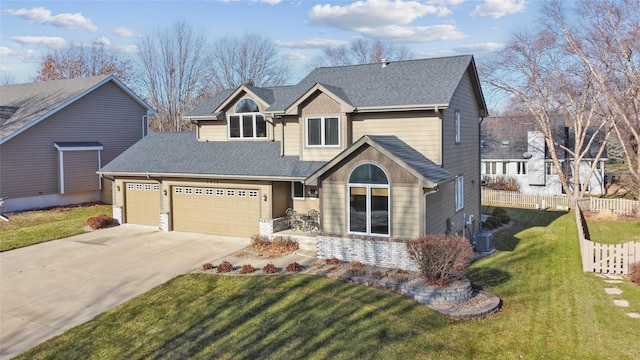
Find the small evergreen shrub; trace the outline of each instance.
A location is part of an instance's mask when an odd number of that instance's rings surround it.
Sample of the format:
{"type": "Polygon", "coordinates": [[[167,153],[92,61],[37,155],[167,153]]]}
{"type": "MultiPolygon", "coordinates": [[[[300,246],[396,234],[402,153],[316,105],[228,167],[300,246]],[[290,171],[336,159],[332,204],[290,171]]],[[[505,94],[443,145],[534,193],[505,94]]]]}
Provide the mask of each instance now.
{"type": "Polygon", "coordinates": [[[489,231],[494,229],[494,226],[491,224],[485,221],[480,225],[482,225],[482,229],[485,230],[489,230],[489,231]]]}
{"type": "Polygon", "coordinates": [[[502,220],[499,218],[495,216],[489,216],[491,217],[487,218],[486,222],[492,225],[494,229],[500,227],[502,224],[502,220]]]}
{"type": "Polygon", "coordinates": [[[407,249],[412,260],[415,261],[420,269],[421,274],[429,284],[439,286],[446,286],[453,280],[463,275],[470,265],[473,253],[472,245],[467,239],[457,236],[451,235],[440,234],[436,235],[427,235],[417,239],[407,242],[407,249]]]}
{"type": "Polygon", "coordinates": [[[504,224],[508,224],[510,221],[511,220],[509,215],[505,213],[506,214],[501,214],[499,217],[502,223],[504,224]]]}
{"type": "Polygon", "coordinates": [[[276,266],[272,264],[268,264],[262,268],[263,271],[268,274],[272,274],[278,272],[278,270],[276,266]]]}
{"type": "Polygon", "coordinates": [[[505,209],[500,207],[496,207],[492,212],[491,215],[495,217],[499,217],[503,214],[507,214],[506,210],[505,209]]]}
{"type": "Polygon", "coordinates": [[[640,261],[636,263],[630,264],[629,269],[629,280],[638,285],[640,285],[640,261]]]}
{"type": "Polygon", "coordinates": [[[101,214],[94,217],[90,217],[87,221],[87,225],[92,229],[96,230],[97,229],[105,228],[113,223],[113,218],[105,214],[101,214]]]}
{"type": "Polygon", "coordinates": [[[232,272],[233,270],[233,266],[230,262],[226,261],[223,261],[217,268],[217,273],[225,273],[232,272]]]}
{"type": "Polygon", "coordinates": [[[202,270],[210,270],[214,268],[214,265],[211,263],[206,263],[202,265],[202,270]]]}
{"type": "Polygon", "coordinates": [[[240,274],[248,274],[256,272],[253,266],[249,264],[244,264],[246,265],[243,265],[240,271],[240,274]]]}

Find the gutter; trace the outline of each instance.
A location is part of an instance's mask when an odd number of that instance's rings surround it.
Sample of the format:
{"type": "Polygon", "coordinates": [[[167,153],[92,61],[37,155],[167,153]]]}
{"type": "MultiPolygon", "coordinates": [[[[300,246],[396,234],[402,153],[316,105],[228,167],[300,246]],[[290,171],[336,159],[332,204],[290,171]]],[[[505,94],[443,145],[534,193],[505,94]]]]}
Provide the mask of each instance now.
{"type": "Polygon", "coordinates": [[[303,176],[298,177],[290,176],[271,176],[265,175],[261,176],[247,175],[224,175],[206,174],[168,173],[131,172],[126,173],[118,172],[97,172],[102,176],[106,175],[124,177],[144,177],[150,180],[165,180],[169,178],[188,178],[211,179],[223,179],[227,180],[229,179],[261,181],[303,181],[307,178],[303,176]]]}
{"type": "Polygon", "coordinates": [[[402,105],[384,106],[358,107],[354,108],[353,112],[356,113],[368,112],[391,111],[403,111],[426,110],[432,110],[438,112],[449,107],[449,104],[433,104],[429,105],[425,104],[419,104],[415,105],[402,105]]]}

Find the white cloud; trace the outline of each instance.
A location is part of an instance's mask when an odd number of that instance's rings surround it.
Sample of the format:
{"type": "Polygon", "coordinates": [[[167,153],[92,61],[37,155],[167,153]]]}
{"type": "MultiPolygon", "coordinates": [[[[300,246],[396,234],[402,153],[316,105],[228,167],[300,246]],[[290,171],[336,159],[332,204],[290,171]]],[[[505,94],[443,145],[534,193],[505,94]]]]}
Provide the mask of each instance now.
{"type": "Polygon", "coordinates": [[[282,0],[257,0],[257,2],[264,3],[270,5],[276,5],[282,2],[282,0]]]}
{"type": "Polygon", "coordinates": [[[111,41],[107,38],[103,36],[97,39],[92,42],[96,45],[99,45],[107,47],[111,45],[111,41]]]}
{"type": "Polygon", "coordinates": [[[10,55],[14,53],[14,50],[11,49],[6,47],[0,47],[0,56],[6,56],[10,55]]]}
{"type": "Polygon", "coordinates": [[[139,50],[139,48],[135,45],[127,45],[125,46],[119,46],[118,49],[124,53],[133,54],[137,53],[139,50]]]}
{"type": "Polygon", "coordinates": [[[359,32],[368,37],[384,40],[404,42],[421,42],[436,41],[457,40],[469,37],[453,25],[435,25],[433,26],[392,26],[365,28],[358,29],[359,32]]]}
{"type": "Polygon", "coordinates": [[[418,18],[422,17],[429,14],[434,15],[446,14],[448,9],[441,7],[422,3],[415,1],[407,1],[397,0],[393,1],[385,0],[367,0],[365,1],[358,1],[345,6],[319,5],[315,5],[308,15],[311,22],[315,24],[333,27],[345,30],[357,31],[361,28],[368,28],[393,25],[402,25],[407,24],[418,18]]]}
{"type": "Polygon", "coordinates": [[[454,50],[456,53],[471,54],[485,54],[494,52],[504,48],[504,44],[500,43],[490,42],[485,43],[481,43],[468,45],[455,48],[454,50]]]}
{"type": "Polygon", "coordinates": [[[290,48],[305,49],[311,49],[331,47],[335,47],[348,44],[350,42],[344,40],[324,39],[314,38],[316,39],[296,40],[287,41],[277,40],[273,42],[278,46],[290,48]]]}
{"type": "Polygon", "coordinates": [[[135,33],[131,30],[127,28],[121,27],[117,27],[113,30],[113,34],[114,34],[119,37],[127,38],[135,36],[135,33]]]}
{"type": "Polygon", "coordinates": [[[14,36],[10,38],[16,42],[22,44],[42,46],[53,48],[60,48],[66,46],[66,42],[63,38],[59,37],[35,36],[14,36]]]}
{"type": "Polygon", "coordinates": [[[300,52],[298,51],[291,51],[293,52],[288,52],[283,54],[284,58],[288,60],[305,60],[306,58],[306,56],[300,52]]]}
{"type": "Polygon", "coordinates": [[[477,5],[470,15],[472,17],[490,17],[497,19],[503,16],[516,13],[524,12],[525,10],[526,0],[485,0],[483,4],[477,5]]]}
{"type": "Polygon", "coordinates": [[[70,14],[72,13],[64,13],[56,15],[52,15],[51,11],[42,7],[36,7],[32,9],[7,10],[4,12],[12,16],[18,16],[28,20],[43,24],[50,24],[59,27],[70,29],[84,29],[93,32],[97,32],[98,28],[92,24],[91,20],[85,17],[80,13],[70,14]]]}

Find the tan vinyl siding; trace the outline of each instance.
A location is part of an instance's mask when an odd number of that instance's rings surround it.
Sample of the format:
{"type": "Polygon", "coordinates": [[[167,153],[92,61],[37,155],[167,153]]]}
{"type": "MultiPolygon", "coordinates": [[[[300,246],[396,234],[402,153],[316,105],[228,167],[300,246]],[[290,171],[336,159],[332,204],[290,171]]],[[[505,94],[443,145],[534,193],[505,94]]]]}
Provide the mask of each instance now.
{"type": "Polygon", "coordinates": [[[92,150],[87,151],[66,151],[63,153],[64,189],[65,194],[84,191],[99,190],[99,177],[96,173],[98,170],[98,151],[92,150]]]}
{"type": "MultiPolygon", "coordinates": [[[[297,117],[290,116],[286,116],[284,119],[284,156],[299,156],[301,147],[302,140],[301,139],[302,137],[299,120],[297,117]]],[[[276,138],[276,141],[283,140],[280,138],[276,138]]]]}
{"type": "Polygon", "coordinates": [[[203,141],[226,141],[228,138],[228,134],[227,121],[226,120],[222,121],[201,121],[198,131],[198,140],[203,141]]]}
{"type": "Polygon", "coordinates": [[[365,113],[352,115],[352,142],[356,141],[365,135],[394,135],[418,151],[437,164],[441,164],[441,121],[434,113],[424,112],[413,112],[389,114],[371,114],[365,113]]]}
{"type": "Polygon", "coordinates": [[[425,234],[440,234],[445,233],[446,227],[446,219],[451,218],[455,215],[454,192],[453,181],[440,186],[440,191],[426,195],[426,225],[425,234]]]}
{"type": "Polygon", "coordinates": [[[394,185],[391,190],[391,231],[393,239],[408,239],[417,238],[421,233],[420,215],[418,209],[421,209],[420,202],[422,201],[421,190],[419,187],[406,185],[394,185]]]}
{"type": "MultiPolygon", "coordinates": [[[[480,192],[480,150],[479,119],[480,115],[472,87],[471,79],[468,73],[465,73],[454,95],[449,108],[443,112],[443,166],[455,175],[464,175],[464,208],[459,213],[456,228],[462,229],[462,213],[468,217],[471,213],[479,220],[481,203],[480,192]],[[461,139],[460,144],[455,144],[455,111],[461,112],[461,139]]],[[[455,206],[454,193],[452,193],[450,202],[455,206]]],[[[453,182],[450,186],[454,189],[453,182]]]]}
{"type": "Polygon", "coordinates": [[[324,234],[333,234],[338,235],[347,233],[346,204],[346,184],[342,182],[325,181],[322,185],[320,196],[322,210],[321,215],[321,229],[324,234]]]}
{"type": "Polygon", "coordinates": [[[146,109],[136,102],[118,87],[109,82],[3,144],[0,149],[0,195],[15,198],[34,196],[58,193],[59,186],[58,175],[58,152],[54,146],[53,142],[75,142],[98,141],[105,147],[102,153],[102,165],[104,166],[142,137],[142,116],[146,115],[146,109]]]}
{"type": "Polygon", "coordinates": [[[301,105],[301,118],[300,116],[301,131],[299,134],[303,151],[301,155],[301,159],[307,161],[328,161],[334,157],[347,147],[347,118],[342,111],[340,104],[324,93],[318,92],[313,95],[301,105]],[[339,146],[307,146],[307,118],[312,117],[339,117],[339,146]]]}

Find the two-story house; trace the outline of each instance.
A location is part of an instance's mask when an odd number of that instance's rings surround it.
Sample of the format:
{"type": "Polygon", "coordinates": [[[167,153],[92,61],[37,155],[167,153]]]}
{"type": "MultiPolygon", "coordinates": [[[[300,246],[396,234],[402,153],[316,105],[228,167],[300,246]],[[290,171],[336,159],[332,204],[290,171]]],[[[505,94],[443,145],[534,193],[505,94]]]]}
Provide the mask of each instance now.
{"type": "MultiPolygon", "coordinates": [[[[483,120],[482,126],[481,155],[482,159],[481,170],[484,184],[497,181],[516,184],[521,193],[532,194],[538,193],[553,195],[560,195],[564,193],[558,173],[549,153],[544,137],[531,120],[523,119],[516,121],[494,117],[488,117],[483,120]]],[[[602,143],[600,133],[593,145],[580,163],[579,186],[584,187],[587,194],[594,195],[605,194],[605,170],[606,152],[599,158],[597,167],[591,177],[587,178],[589,170],[602,143]]],[[[575,133],[571,127],[565,126],[563,116],[556,116],[552,120],[557,131],[556,139],[568,148],[573,148],[575,133]]],[[[565,171],[572,173],[574,160],[559,145],[556,149],[561,164],[568,167],[565,171]]]]}
{"type": "Polygon", "coordinates": [[[470,233],[479,229],[480,187],[479,121],[487,112],[472,55],[349,66],[317,68],[296,85],[264,88],[245,85],[219,93],[192,111],[187,118],[197,127],[195,133],[152,133],[102,169],[101,175],[115,180],[114,217],[122,222],[153,225],[164,229],[244,236],[277,232],[289,208],[303,214],[313,209],[320,212],[320,233],[355,238],[409,239],[432,233],[470,233]]]}

